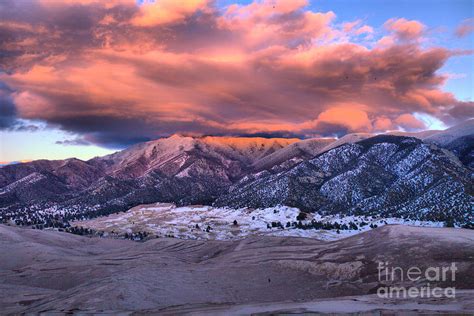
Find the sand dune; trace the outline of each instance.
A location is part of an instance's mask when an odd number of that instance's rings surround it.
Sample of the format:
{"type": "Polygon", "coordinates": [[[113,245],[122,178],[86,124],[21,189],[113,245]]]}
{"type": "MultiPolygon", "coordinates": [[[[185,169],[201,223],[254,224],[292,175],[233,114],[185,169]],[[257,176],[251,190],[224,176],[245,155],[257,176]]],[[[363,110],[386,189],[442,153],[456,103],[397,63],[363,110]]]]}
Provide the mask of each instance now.
{"type": "MultiPolygon", "coordinates": [[[[244,315],[248,312],[321,310],[326,312],[330,305],[341,309],[341,304],[326,303],[336,298],[342,302],[349,296],[359,296],[361,311],[378,309],[382,306],[387,309],[409,309],[436,310],[439,301],[408,302],[402,303],[381,301],[372,294],[379,284],[377,276],[377,261],[389,261],[395,266],[407,267],[415,265],[422,268],[445,265],[455,260],[459,269],[455,283],[443,283],[442,286],[456,286],[458,290],[474,289],[474,231],[461,229],[412,227],[389,225],[337,241],[327,242],[304,238],[276,237],[252,237],[237,241],[199,241],[159,238],[142,243],[120,240],[82,237],[64,233],[16,228],[0,225],[0,308],[6,313],[55,311],[66,312],[107,312],[112,313],[137,311],[153,313],[225,313],[230,310],[244,315]]],[[[450,311],[474,311],[471,303],[474,291],[464,291],[461,299],[446,303],[450,311]]]]}

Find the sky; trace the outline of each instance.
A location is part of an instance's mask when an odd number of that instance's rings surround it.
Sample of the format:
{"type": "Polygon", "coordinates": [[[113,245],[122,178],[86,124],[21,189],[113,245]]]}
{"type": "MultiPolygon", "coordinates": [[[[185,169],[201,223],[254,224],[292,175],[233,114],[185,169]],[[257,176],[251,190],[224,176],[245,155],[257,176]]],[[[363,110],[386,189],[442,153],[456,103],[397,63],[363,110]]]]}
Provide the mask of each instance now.
{"type": "Polygon", "coordinates": [[[106,0],[2,0],[0,7],[0,163],[38,159],[90,158],[113,152],[136,143],[175,134],[292,137],[340,136],[353,132],[383,132],[389,130],[416,131],[430,129],[443,129],[474,117],[473,76],[474,2],[470,0],[401,0],[397,1],[377,0],[264,0],[260,1],[208,0],[106,0]]]}

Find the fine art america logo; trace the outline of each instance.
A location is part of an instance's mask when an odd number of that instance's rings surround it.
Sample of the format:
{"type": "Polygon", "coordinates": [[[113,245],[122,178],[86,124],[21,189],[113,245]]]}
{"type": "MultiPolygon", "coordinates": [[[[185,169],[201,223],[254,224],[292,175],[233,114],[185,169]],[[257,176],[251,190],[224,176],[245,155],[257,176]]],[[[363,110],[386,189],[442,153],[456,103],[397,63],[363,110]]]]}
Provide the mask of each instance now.
{"type": "Polygon", "coordinates": [[[382,298],[428,298],[432,297],[437,298],[445,297],[450,298],[455,298],[455,287],[448,287],[442,288],[437,286],[433,286],[429,283],[452,282],[456,281],[456,271],[458,270],[455,261],[448,266],[437,267],[433,266],[425,268],[414,266],[406,268],[390,266],[388,262],[378,262],[378,275],[379,283],[384,284],[402,284],[405,282],[416,282],[423,285],[411,286],[395,285],[378,287],[377,291],[377,295],[382,298]]]}

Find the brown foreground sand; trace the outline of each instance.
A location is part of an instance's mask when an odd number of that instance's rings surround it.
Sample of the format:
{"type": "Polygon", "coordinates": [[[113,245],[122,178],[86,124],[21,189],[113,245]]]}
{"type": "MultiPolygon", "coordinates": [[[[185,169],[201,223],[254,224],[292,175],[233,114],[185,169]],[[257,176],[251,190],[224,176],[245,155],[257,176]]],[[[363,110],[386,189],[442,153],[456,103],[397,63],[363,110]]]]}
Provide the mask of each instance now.
{"type": "MultiPolygon", "coordinates": [[[[312,239],[283,237],[250,237],[240,241],[199,241],[159,238],[142,243],[120,240],[82,237],[64,233],[22,229],[0,225],[0,314],[55,312],[63,313],[148,314],[206,314],[299,313],[307,312],[334,313],[413,312],[474,313],[474,230],[396,226],[389,225],[338,241],[324,242],[312,239]],[[379,285],[377,261],[388,261],[391,265],[406,268],[413,266],[421,268],[446,266],[455,261],[458,268],[456,280],[432,285],[455,286],[458,292],[455,299],[382,299],[373,294],[379,285]]],[[[400,282],[406,286],[417,285],[400,282]]]]}

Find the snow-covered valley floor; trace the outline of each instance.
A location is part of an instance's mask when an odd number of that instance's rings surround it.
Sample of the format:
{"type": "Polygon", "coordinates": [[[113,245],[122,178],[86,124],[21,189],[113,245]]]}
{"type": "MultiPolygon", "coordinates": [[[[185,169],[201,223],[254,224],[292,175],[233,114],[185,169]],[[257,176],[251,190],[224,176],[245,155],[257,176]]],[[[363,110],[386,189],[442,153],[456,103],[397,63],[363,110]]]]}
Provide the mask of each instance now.
{"type": "Polygon", "coordinates": [[[389,224],[397,224],[428,227],[443,227],[443,222],[431,222],[407,220],[396,218],[388,218],[357,216],[343,216],[339,215],[323,216],[316,214],[308,214],[305,219],[297,218],[300,213],[299,209],[285,206],[281,206],[262,209],[253,209],[245,208],[241,209],[219,208],[198,205],[182,207],[177,207],[173,204],[165,203],[157,203],[146,205],[140,205],[125,212],[83,221],[75,221],[72,226],[88,228],[105,236],[113,237],[130,236],[139,232],[146,232],[149,236],[172,237],[183,239],[203,239],[230,240],[243,238],[247,236],[257,235],[306,237],[324,240],[334,240],[346,237],[381,226],[389,224]],[[315,229],[314,226],[321,225],[326,225],[321,229],[315,229]]]}

